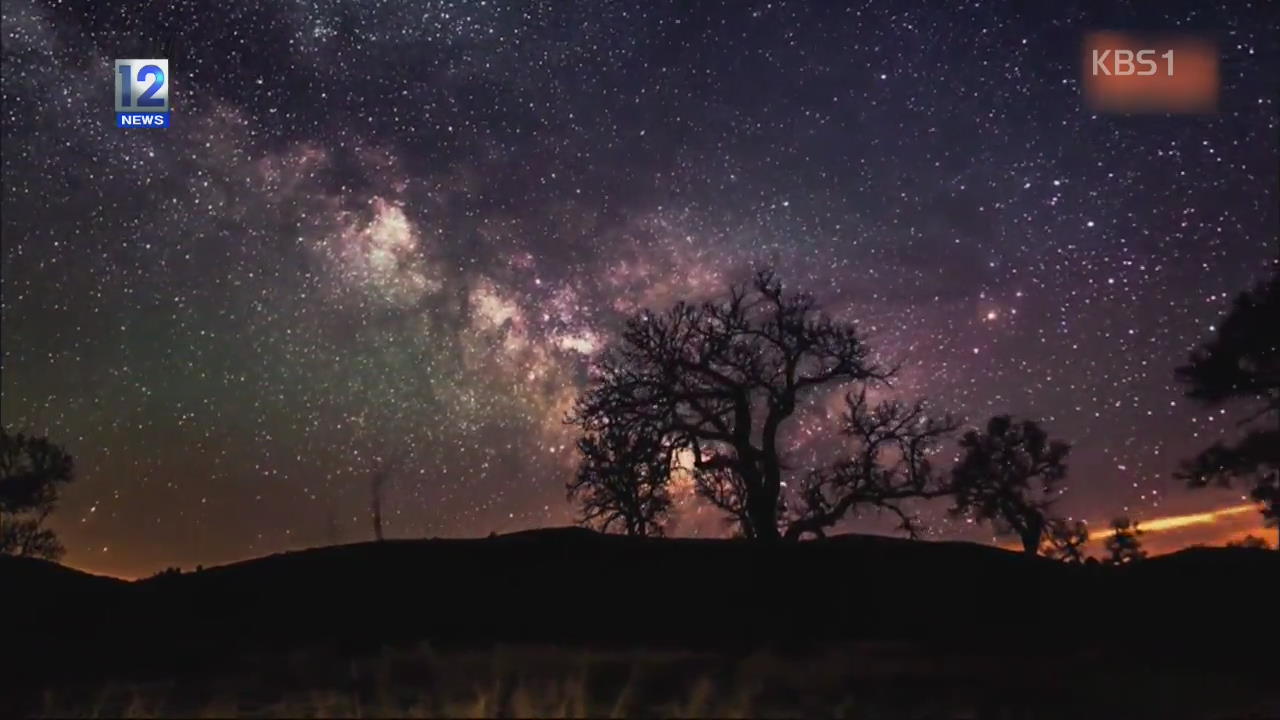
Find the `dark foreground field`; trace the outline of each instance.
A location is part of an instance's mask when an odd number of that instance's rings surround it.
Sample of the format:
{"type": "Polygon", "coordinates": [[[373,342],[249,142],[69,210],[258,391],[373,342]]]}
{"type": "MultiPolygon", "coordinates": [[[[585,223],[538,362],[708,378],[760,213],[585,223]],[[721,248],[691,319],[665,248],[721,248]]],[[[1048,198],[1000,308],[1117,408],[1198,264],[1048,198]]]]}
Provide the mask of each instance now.
{"type": "Polygon", "coordinates": [[[67,716],[531,716],[1160,717],[1280,717],[1279,553],[1239,549],[1194,549],[1125,567],[1067,566],[978,545],[922,543],[856,536],[778,547],[700,540],[638,541],[575,530],[550,530],[479,540],[400,541],[310,550],[132,583],[90,576],[46,563],[0,557],[0,596],[6,600],[0,691],[19,713],[67,716]]]}

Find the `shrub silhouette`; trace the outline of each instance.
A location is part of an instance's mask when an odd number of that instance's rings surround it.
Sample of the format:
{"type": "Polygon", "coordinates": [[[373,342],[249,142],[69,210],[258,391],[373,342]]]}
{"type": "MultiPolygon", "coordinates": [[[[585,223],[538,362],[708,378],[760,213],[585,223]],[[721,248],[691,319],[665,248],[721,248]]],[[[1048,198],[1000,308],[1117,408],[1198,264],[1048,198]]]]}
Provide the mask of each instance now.
{"type": "Polygon", "coordinates": [[[1251,535],[1247,535],[1244,537],[1234,541],[1230,541],[1225,545],[1228,547],[1257,549],[1269,549],[1271,545],[1263,538],[1251,535]]]}

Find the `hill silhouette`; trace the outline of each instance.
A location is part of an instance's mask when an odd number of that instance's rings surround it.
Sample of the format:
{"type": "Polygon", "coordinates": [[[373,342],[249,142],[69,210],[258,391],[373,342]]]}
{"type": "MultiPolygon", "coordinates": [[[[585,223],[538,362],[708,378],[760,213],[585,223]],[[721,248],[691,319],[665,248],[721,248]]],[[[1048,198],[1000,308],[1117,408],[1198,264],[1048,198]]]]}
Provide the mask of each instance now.
{"type": "Polygon", "coordinates": [[[109,668],[147,674],[190,672],[250,654],[329,648],[353,656],[382,647],[428,641],[437,647],[482,647],[500,642],[600,648],[634,646],[744,652],[760,648],[802,650],[856,643],[903,643],[920,648],[962,648],[992,654],[1124,653],[1140,646],[1145,658],[1192,668],[1230,658],[1248,675],[1272,660],[1277,626],[1247,611],[1273,599],[1280,573],[1280,553],[1236,548],[1195,548],[1122,567],[1065,564],[982,545],[847,535],[812,542],[767,545],[731,540],[633,538],[558,527],[481,539],[396,540],[310,549],[131,582],[96,576],[35,559],[0,557],[0,586],[17,589],[20,605],[10,610],[1,678],[15,686],[36,686],[56,676],[91,679],[109,668]],[[36,612],[48,621],[24,622],[23,612],[36,612]]]}

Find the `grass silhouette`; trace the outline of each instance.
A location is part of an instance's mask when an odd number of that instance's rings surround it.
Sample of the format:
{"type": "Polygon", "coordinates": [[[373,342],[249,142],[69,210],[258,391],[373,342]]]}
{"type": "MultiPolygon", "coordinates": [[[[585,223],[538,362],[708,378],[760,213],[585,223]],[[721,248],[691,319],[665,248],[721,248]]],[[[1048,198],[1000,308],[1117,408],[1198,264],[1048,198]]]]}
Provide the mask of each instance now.
{"type": "Polygon", "coordinates": [[[248,658],[235,669],[156,682],[122,677],[94,687],[65,687],[46,691],[35,716],[156,718],[161,717],[404,717],[449,718],[488,717],[720,717],[881,717],[886,714],[977,716],[996,708],[1043,717],[1069,717],[1101,707],[1130,716],[1274,715],[1280,708],[1280,697],[1258,706],[1257,692],[1247,692],[1227,673],[1217,675],[1150,664],[1129,666],[1081,655],[1028,657],[1018,660],[954,651],[945,654],[892,644],[865,645],[800,656],[761,651],[742,656],[658,650],[597,651],[546,646],[501,646],[488,650],[439,650],[426,643],[353,658],[315,649],[248,658]]]}

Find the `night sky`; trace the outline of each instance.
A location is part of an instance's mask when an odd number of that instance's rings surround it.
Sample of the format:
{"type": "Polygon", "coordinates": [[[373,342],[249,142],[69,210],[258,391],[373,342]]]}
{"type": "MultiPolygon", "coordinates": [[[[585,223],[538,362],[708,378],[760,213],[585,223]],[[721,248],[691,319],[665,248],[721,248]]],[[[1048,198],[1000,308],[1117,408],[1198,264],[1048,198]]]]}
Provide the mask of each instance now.
{"type": "MultiPolygon", "coordinates": [[[[47,2],[8,0],[3,7],[3,423],[65,443],[79,471],[54,519],[72,565],[125,576],[370,537],[369,478],[392,457],[401,458],[386,496],[388,537],[473,536],[572,521],[563,486],[577,460],[563,416],[585,379],[587,364],[633,310],[711,296],[763,263],[867,329],[878,357],[905,363],[892,391],[978,423],[1000,411],[1036,418],[1074,446],[1062,512],[1099,524],[1124,511],[1144,520],[1240,505],[1242,491],[1187,491],[1169,476],[1176,463],[1229,430],[1234,418],[1184,401],[1171,371],[1277,252],[1277,9],[1270,3],[1043,3],[537,2],[47,2]],[[1217,115],[1098,116],[1081,106],[1078,58],[1082,32],[1099,27],[1211,33],[1222,57],[1223,89],[1217,115]],[[169,59],[173,127],[164,131],[115,128],[112,60],[132,57],[169,59]]],[[[797,457],[828,457],[835,423],[812,415],[790,437],[797,457]]],[[[920,507],[936,536],[991,541],[991,531],[946,520],[943,504],[920,507]]],[[[725,534],[718,517],[685,501],[674,534],[725,534]]],[[[1261,524],[1253,511],[1235,514],[1236,530],[1261,524]]],[[[893,523],[870,517],[850,529],[887,530],[893,523]]]]}

